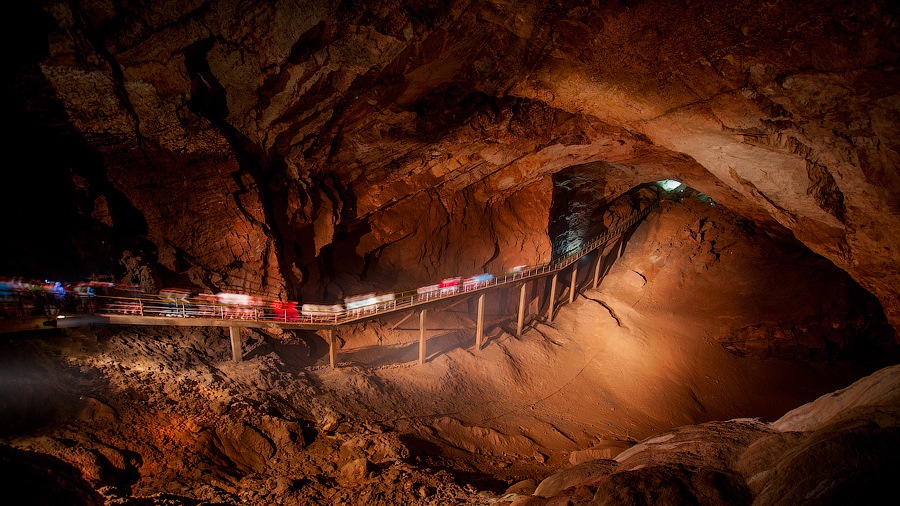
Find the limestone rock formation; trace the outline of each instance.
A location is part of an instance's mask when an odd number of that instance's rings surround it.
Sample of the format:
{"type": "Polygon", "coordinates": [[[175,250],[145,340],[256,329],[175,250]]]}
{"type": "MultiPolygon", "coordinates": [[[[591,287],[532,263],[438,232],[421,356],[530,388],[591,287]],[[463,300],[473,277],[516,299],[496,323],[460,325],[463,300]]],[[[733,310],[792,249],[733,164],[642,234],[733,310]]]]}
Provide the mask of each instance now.
{"type": "Polygon", "coordinates": [[[40,340],[0,341],[3,376],[0,463],[23,462],[21,476],[45,481],[48,497],[65,488],[88,504],[152,500],[169,503],[552,504],[617,504],[647,500],[707,503],[845,502],[891,496],[899,446],[896,366],[792,412],[775,422],[718,416],[750,408],[773,418],[872,364],[841,368],[855,352],[887,350],[900,325],[900,78],[900,4],[886,0],[758,1],[381,0],[175,1],[40,0],[7,7],[18,28],[1,82],[9,160],[25,160],[0,173],[8,213],[0,275],[112,278],[154,291],[169,285],[327,303],[355,293],[408,289],[456,276],[543,262],[611,225],[650,195],[646,183],[673,178],[708,197],[659,206],[596,293],[571,304],[580,313],[546,321],[542,280],[530,288],[529,331],[517,337],[499,317],[516,302],[499,296],[485,351],[470,352],[469,335],[451,328],[469,319],[464,306],[438,320],[452,330],[434,336],[429,367],[416,370],[403,321],[373,321],[342,332],[344,369],[323,368],[327,346],[317,334],[249,332],[247,361],[233,364],[217,329],[96,329],[40,340]]]}
{"type": "MultiPolygon", "coordinates": [[[[890,407],[897,397],[891,369],[791,413],[772,426],[762,420],[718,421],[751,415],[774,421],[792,408],[896,360],[896,345],[876,332],[887,325],[873,296],[857,300],[861,291],[846,274],[800,246],[785,244],[758,232],[727,209],[693,198],[662,202],[634,232],[596,290],[587,290],[559,310],[552,324],[545,318],[546,305],[536,298],[523,336],[513,335],[514,313],[503,300],[518,299],[518,289],[492,291],[485,348],[473,350],[472,305],[430,310],[429,361],[417,365],[418,327],[399,314],[337,331],[343,340],[337,369],[329,368],[326,342],[314,332],[245,330],[245,361],[233,362],[226,332],[218,328],[110,327],[0,340],[0,422],[3,444],[39,459],[57,458],[84,482],[60,485],[92,488],[114,502],[160,499],[192,506],[201,501],[254,504],[459,504],[589,502],[596,497],[619,504],[629,497],[657,493],[679,500],[746,503],[753,498],[806,493],[806,488],[791,488],[798,465],[821,479],[830,479],[818,449],[823,441],[844,440],[857,443],[854,460],[861,468],[891,461],[890,407]],[[739,332],[763,316],[771,329],[813,329],[787,342],[762,348],[739,332]],[[835,321],[850,321],[854,310],[871,326],[834,328],[835,321]],[[858,409],[877,410],[857,420],[858,409]]],[[[537,281],[529,288],[530,298],[543,291],[537,281]]],[[[613,208],[631,208],[629,195],[613,208]]]]}
{"type": "Polygon", "coordinates": [[[687,504],[841,504],[850,502],[873,503],[891,502],[899,497],[893,482],[900,463],[897,453],[900,448],[900,366],[891,366],[860,380],[848,387],[796,409],[769,425],[750,418],[683,427],[649,438],[611,459],[592,460],[545,478],[532,495],[554,503],[604,505],[646,503],[687,504]]]}
{"type": "MultiPolygon", "coordinates": [[[[545,259],[549,254],[547,227],[552,174],[577,166],[607,181],[610,197],[637,184],[666,177],[679,178],[772,233],[794,237],[838,265],[879,298],[895,327],[900,319],[897,159],[897,5],[886,1],[794,3],[710,2],[505,2],[486,0],[433,3],[384,1],[357,3],[299,0],[277,3],[207,1],[152,4],[49,1],[16,9],[30,31],[29,50],[18,53],[8,91],[12,112],[25,123],[23,146],[59,143],[64,161],[44,156],[42,163],[72,168],[52,171],[55,182],[78,179],[80,227],[114,257],[124,249],[144,259],[164,282],[183,281],[204,288],[238,288],[266,294],[331,298],[361,287],[405,285],[446,275],[545,259]]],[[[81,258],[97,251],[88,244],[81,244],[81,258]]]]}
{"type": "Polygon", "coordinates": [[[87,506],[100,506],[105,504],[103,496],[92,488],[76,467],[59,459],[39,453],[21,450],[0,444],[0,468],[3,478],[5,500],[14,504],[77,504],[87,506]]]}

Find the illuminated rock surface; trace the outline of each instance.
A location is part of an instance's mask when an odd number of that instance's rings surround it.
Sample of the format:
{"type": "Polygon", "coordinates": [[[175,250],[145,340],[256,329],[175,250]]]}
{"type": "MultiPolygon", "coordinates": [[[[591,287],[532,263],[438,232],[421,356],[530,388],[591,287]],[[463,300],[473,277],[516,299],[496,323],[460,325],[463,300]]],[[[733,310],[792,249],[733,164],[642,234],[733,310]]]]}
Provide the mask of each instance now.
{"type": "MultiPolygon", "coordinates": [[[[40,152],[37,160],[75,168],[80,212],[124,235],[137,232],[146,239],[144,261],[159,260],[159,277],[182,274],[200,286],[315,294],[328,287],[333,294],[363,281],[385,284],[398,268],[411,280],[431,279],[482,266],[501,266],[512,257],[529,264],[547,251],[545,227],[550,174],[568,167],[592,163],[613,196],[639,183],[671,177],[685,182],[761,226],[793,236],[846,271],[882,301],[891,322],[900,317],[896,267],[900,261],[897,103],[895,5],[890,2],[778,2],[761,7],[755,2],[703,2],[674,7],[665,2],[610,3],[597,7],[481,1],[422,5],[387,1],[335,5],[329,2],[156,2],[152,8],[96,2],[46,2],[44,9],[23,6],[23,22],[30,23],[29,50],[17,54],[11,111],[29,118],[25,126],[50,125],[25,146],[59,145],[61,160],[40,152]]],[[[119,249],[138,247],[117,236],[119,249]]]]}
{"type": "MultiPolygon", "coordinates": [[[[892,337],[873,328],[831,327],[836,310],[855,311],[854,289],[837,269],[804,250],[758,234],[749,235],[729,211],[692,199],[663,203],[637,231],[600,286],[560,309],[552,326],[539,314],[521,338],[511,336],[512,317],[489,309],[486,347],[473,353],[472,307],[433,310],[427,364],[416,365],[418,328],[400,315],[338,331],[343,345],[338,369],[329,368],[325,340],[311,333],[248,334],[245,361],[232,363],[227,338],[217,329],[112,328],[70,331],[67,337],[8,341],[2,348],[7,442],[15,448],[37,451],[68,462],[108,497],[166,495],[182,505],[194,500],[259,504],[327,503],[376,504],[483,504],[504,498],[524,501],[526,496],[504,494],[506,487],[526,479],[542,480],[576,464],[602,473],[576,471],[534,493],[588,502],[596,495],[617,503],[625,496],[666,493],[679,502],[693,496],[708,504],[725,501],[747,502],[756,494],[800,493],[790,488],[795,462],[817,461],[815,441],[828,435],[782,436],[775,429],[817,431],[833,418],[868,427],[868,413],[858,422],[853,408],[862,401],[891,406],[892,374],[882,370],[863,395],[843,394],[768,426],[788,410],[897,360],[892,337]],[[766,348],[735,338],[748,322],[759,321],[763,310],[771,328],[812,330],[766,348]],[[620,465],[607,462],[636,443],[660,433],[664,440],[672,432],[690,445],[655,446],[620,465]],[[659,462],[639,472],[636,463],[660,451],[659,462]],[[777,307],[749,304],[761,293],[777,307]],[[714,422],[750,416],[763,421],[714,422]],[[702,246],[715,238],[715,248],[702,246]]],[[[882,430],[865,431],[876,462],[890,457],[879,448],[882,430]]],[[[829,458],[828,473],[842,469],[829,458]]]]}
{"type": "MultiPolygon", "coordinates": [[[[560,311],[552,326],[537,318],[523,337],[512,337],[516,293],[490,300],[487,344],[480,354],[472,353],[472,304],[435,312],[429,363],[415,367],[417,328],[396,318],[340,330],[342,368],[328,369],[325,341],[309,334],[251,335],[246,361],[232,364],[221,331],[135,328],[73,331],[66,337],[3,341],[3,465],[27,449],[39,451],[30,467],[55,466],[58,485],[97,501],[82,480],[109,497],[151,497],[157,504],[210,502],[409,504],[487,503],[521,480],[539,481],[573,465],[587,466],[592,482],[556,492],[578,503],[615,504],[653,489],[673,501],[789,503],[814,491],[822,502],[845,499],[843,485],[817,487],[840,479],[859,488],[883,475],[845,471],[896,465],[896,400],[860,409],[845,396],[823,401],[810,412],[837,412],[834,420],[795,425],[815,415],[794,414],[768,425],[789,410],[897,361],[894,330],[900,323],[900,158],[897,2],[602,2],[328,2],[69,2],[49,1],[8,8],[20,29],[3,78],[8,157],[26,161],[3,172],[7,248],[0,275],[69,276],[109,275],[153,290],[172,285],[329,303],[350,294],[414,288],[443,278],[547,261],[557,239],[571,244],[632,209],[624,199],[603,214],[596,210],[643,183],[674,178],[711,197],[716,207],[695,199],[661,205],[635,235],[601,286],[560,311]],[[590,464],[640,440],[670,437],[614,464],[590,464]],[[818,443],[831,440],[872,449],[836,459],[818,443]],[[821,462],[846,461],[832,473],[821,462]]],[[[553,498],[519,495],[518,504],[553,504],[553,498]]],[[[870,388],[892,384],[893,368],[870,388]]]]}

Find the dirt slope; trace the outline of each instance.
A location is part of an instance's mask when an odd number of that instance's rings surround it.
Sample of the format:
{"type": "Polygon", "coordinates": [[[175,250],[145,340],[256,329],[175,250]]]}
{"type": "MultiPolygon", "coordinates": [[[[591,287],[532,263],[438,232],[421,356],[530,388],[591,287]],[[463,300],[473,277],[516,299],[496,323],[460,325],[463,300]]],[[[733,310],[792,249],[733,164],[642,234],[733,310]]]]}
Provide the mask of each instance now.
{"type": "MultiPolygon", "coordinates": [[[[501,497],[509,485],[524,479],[540,480],[572,465],[612,457],[641,440],[679,426],[736,418],[759,418],[733,436],[745,443],[773,429],[763,425],[817,396],[843,386],[893,360],[875,314],[866,314],[862,324],[844,328],[832,324],[869,308],[845,275],[818,257],[752,234],[726,211],[698,201],[663,204],[635,233],[597,290],[588,290],[546,320],[546,307],[532,308],[524,336],[513,336],[516,293],[490,304],[486,347],[473,351],[472,308],[466,304],[429,312],[429,354],[427,364],[417,365],[417,320],[373,322],[353,330],[341,330],[340,368],[328,368],[325,342],[317,335],[249,333],[244,362],[232,363],[226,335],[219,329],[112,328],[72,331],[66,336],[7,340],[2,343],[4,435],[9,446],[45,453],[76,466],[90,484],[110,498],[164,496],[176,504],[215,503],[270,504],[483,504],[501,497]],[[762,321],[773,329],[793,329],[789,346],[760,351],[739,332],[762,321]],[[796,329],[828,326],[833,332],[800,334],[796,329]]],[[[560,300],[568,300],[564,275],[558,290],[560,300]]],[[[579,270],[585,283],[593,272],[587,264],[579,270]]],[[[750,497],[745,485],[732,491],[736,497],[750,497]]],[[[542,292],[535,284],[528,299],[542,292]]],[[[642,486],[655,486],[652,475],[642,486]]]]}

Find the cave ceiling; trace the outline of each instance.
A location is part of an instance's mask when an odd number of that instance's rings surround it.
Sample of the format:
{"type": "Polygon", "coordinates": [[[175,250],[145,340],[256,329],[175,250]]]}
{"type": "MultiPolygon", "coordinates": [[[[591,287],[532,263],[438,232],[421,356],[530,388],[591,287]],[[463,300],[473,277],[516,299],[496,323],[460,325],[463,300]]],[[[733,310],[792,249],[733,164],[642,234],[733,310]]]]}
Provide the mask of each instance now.
{"type": "Polygon", "coordinates": [[[550,250],[547,227],[552,174],[569,167],[596,168],[600,192],[615,196],[643,182],[678,178],[772,234],[795,239],[838,265],[879,298],[895,328],[900,323],[898,125],[898,4],[894,2],[622,1],[579,2],[503,1],[77,1],[39,1],[16,12],[29,34],[14,59],[8,97],[67,152],[73,191],[79,198],[76,212],[97,227],[133,231],[151,245],[152,257],[124,264],[148,263],[209,288],[236,288],[279,295],[338,293],[360,283],[391,284],[391,271],[418,283],[457,272],[544,261],[550,250]]]}

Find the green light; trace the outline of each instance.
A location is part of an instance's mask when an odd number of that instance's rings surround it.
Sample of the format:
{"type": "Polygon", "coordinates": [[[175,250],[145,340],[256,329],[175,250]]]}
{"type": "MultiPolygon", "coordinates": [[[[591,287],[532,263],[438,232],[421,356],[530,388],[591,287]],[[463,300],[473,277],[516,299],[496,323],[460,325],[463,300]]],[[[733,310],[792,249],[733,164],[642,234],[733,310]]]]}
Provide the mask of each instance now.
{"type": "Polygon", "coordinates": [[[671,191],[677,188],[683,184],[676,180],[666,179],[668,180],[663,180],[658,182],[661,188],[666,191],[671,191]]]}

